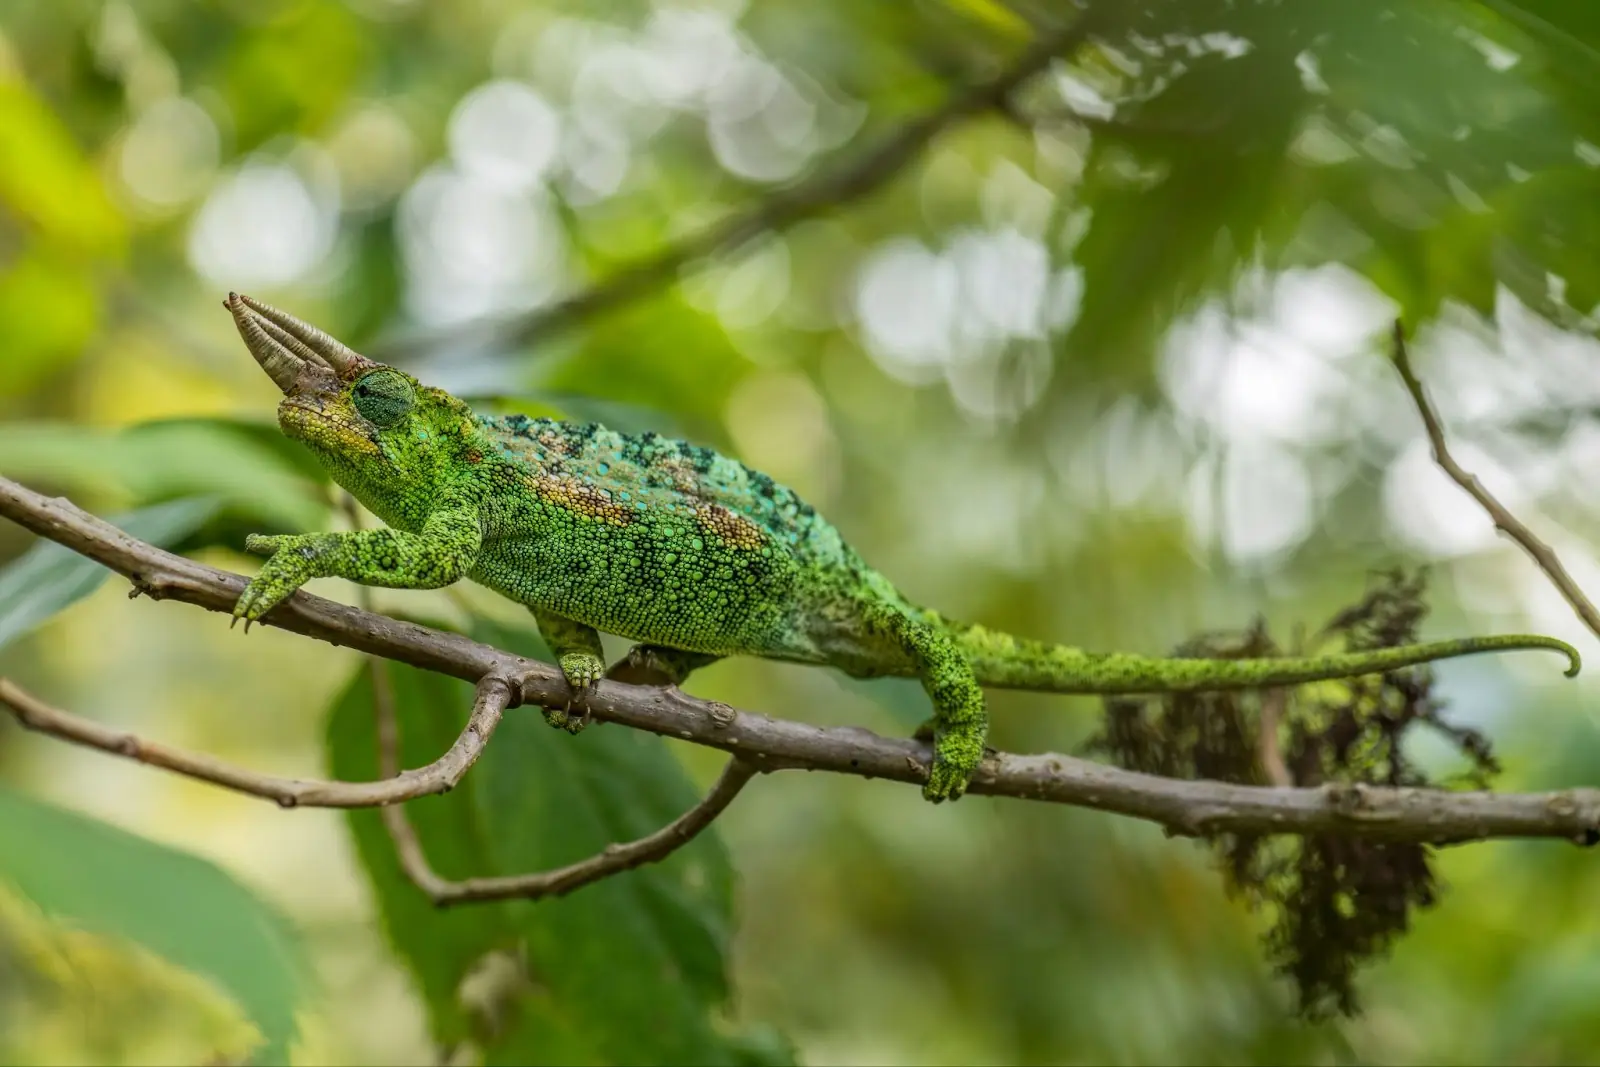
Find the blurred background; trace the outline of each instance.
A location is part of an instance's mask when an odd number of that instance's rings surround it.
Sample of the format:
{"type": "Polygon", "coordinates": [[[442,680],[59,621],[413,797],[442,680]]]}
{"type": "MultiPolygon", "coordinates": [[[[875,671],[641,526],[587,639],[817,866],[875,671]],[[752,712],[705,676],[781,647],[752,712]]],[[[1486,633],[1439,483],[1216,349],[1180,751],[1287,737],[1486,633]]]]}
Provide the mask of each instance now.
{"type": "MultiPolygon", "coordinates": [[[[1428,564],[1434,605],[1424,637],[1536,629],[1600,652],[1544,578],[1437,469],[1387,354],[1387,328],[1401,314],[1460,461],[1553,545],[1582,585],[1599,593],[1600,348],[1593,336],[1600,293],[1600,14],[1585,0],[1354,0],[1317,5],[1187,0],[1054,5],[1026,0],[814,1],[8,0],[0,16],[0,472],[109,516],[204,493],[219,509],[179,547],[238,571],[245,531],[338,528],[344,520],[294,449],[274,444],[275,391],[240,346],[219,300],[232,288],[267,300],[482,406],[679,434],[723,449],[798,489],[911,596],[952,616],[1094,648],[1164,652],[1194,633],[1266,620],[1282,639],[1359,599],[1374,568],[1428,564]],[[1010,92],[985,89],[1052,38],[1064,52],[1010,92]],[[913,151],[879,152],[921,122],[913,151]],[[1095,20],[1086,42],[1062,31],[1078,17],[1095,20]]],[[[785,774],[758,781],[719,823],[736,876],[729,1016],[785,1033],[804,1063],[1600,1062],[1600,869],[1592,855],[1555,843],[1488,843],[1441,854],[1446,895],[1361,982],[1364,1015],[1305,1023],[1258,945],[1264,919],[1227,895],[1204,849],[1115,816],[975,797],[934,809],[909,788],[833,776],[785,774]]],[[[0,771],[6,786],[208,859],[287,916],[311,964],[297,1063],[437,1062],[418,988],[388,948],[342,816],[287,811],[4,727],[0,771]]],[[[361,665],[355,653],[176,605],[128,600],[118,579],[0,650],[0,671],[61,708],[280,774],[321,775],[327,709],[361,665]]],[[[92,936],[11,895],[0,908],[0,1055],[12,1062],[201,1062],[241,1041],[242,1017],[213,987],[117,939],[92,936]]],[[[1594,672],[1568,683],[1544,656],[1451,661],[1436,671],[1455,720],[1487,731],[1507,768],[1500,788],[1546,789],[1600,781],[1594,672]]],[[[916,688],[740,659],[697,674],[690,691],[774,715],[904,734],[923,716],[916,688]]],[[[1100,715],[1095,701],[995,693],[993,743],[1007,750],[1079,752],[1100,715]]],[[[520,628],[525,615],[480,590],[374,593],[377,608],[448,621],[483,612],[520,628]]],[[[721,757],[673,745],[695,783],[710,783],[721,757]]],[[[0,560],[27,550],[27,536],[2,526],[0,560]]],[[[354,603],[354,588],[325,580],[314,591],[354,603]]]]}

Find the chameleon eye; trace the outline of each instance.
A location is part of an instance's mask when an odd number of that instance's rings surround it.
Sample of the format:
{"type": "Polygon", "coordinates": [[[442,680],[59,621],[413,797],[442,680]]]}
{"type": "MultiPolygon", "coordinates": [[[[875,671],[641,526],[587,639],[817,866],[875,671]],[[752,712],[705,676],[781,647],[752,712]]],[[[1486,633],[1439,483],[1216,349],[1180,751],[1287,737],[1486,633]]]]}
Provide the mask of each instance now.
{"type": "Polygon", "coordinates": [[[412,408],[414,399],[411,384],[404,376],[386,368],[369,372],[357,381],[352,390],[352,400],[358,412],[369,421],[381,428],[392,426],[406,416],[412,408]]]}

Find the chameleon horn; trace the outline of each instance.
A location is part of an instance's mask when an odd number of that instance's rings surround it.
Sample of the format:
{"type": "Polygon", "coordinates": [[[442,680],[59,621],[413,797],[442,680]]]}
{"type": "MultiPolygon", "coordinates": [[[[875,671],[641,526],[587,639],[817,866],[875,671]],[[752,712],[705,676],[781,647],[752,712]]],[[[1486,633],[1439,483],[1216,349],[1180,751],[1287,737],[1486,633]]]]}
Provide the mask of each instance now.
{"type": "Polygon", "coordinates": [[[286,394],[291,391],[305,364],[303,359],[271,336],[263,328],[262,323],[238,293],[230,293],[224,305],[233,316],[236,326],[252,355],[274,383],[286,394]]]}
{"type": "Polygon", "coordinates": [[[319,354],[297,338],[285,331],[271,320],[251,311],[252,320],[274,341],[301,359],[317,366],[333,369],[319,354]]]}
{"type": "Polygon", "coordinates": [[[359,367],[368,366],[370,362],[327,333],[285,312],[247,296],[241,296],[240,300],[260,317],[299,341],[319,360],[343,377],[359,367]]]}

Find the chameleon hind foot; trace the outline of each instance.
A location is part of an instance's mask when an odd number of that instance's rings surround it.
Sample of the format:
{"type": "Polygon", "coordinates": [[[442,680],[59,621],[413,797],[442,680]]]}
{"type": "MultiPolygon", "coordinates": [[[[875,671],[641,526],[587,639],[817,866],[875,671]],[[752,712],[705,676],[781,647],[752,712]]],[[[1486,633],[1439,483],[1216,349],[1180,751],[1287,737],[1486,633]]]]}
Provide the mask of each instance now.
{"type": "Polygon", "coordinates": [[[638,644],[631,647],[625,657],[612,668],[610,675],[613,679],[631,684],[671,687],[681,686],[692,672],[714,662],[721,657],[714,654],[692,652],[656,645],[638,644]]]}
{"type": "Polygon", "coordinates": [[[870,619],[899,641],[932,703],[935,715],[916,732],[919,739],[932,739],[933,758],[923,790],[924,798],[933,803],[959,799],[966,791],[984,756],[988,729],[988,719],[981,690],[969,664],[949,636],[905,614],[896,612],[870,619]]]}
{"type": "Polygon", "coordinates": [[[925,729],[932,734],[934,757],[923,791],[924,798],[934,803],[960,799],[965,793],[985,754],[984,732],[963,727],[937,733],[931,721],[917,730],[918,740],[929,740],[923,733],[925,729]]]}
{"type": "Polygon", "coordinates": [[[582,732],[590,722],[590,716],[586,708],[582,707],[593,688],[605,675],[605,663],[600,657],[590,652],[579,651],[566,653],[560,656],[558,662],[571,691],[567,704],[561,708],[544,708],[544,717],[549,725],[574,734],[582,732]],[[580,705],[577,711],[572,710],[575,702],[580,705]]]}
{"type": "Polygon", "coordinates": [[[607,674],[599,633],[591,627],[559,615],[533,608],[533,613],[542,637],[553,653],[569,687],[569,696],[564,708],[545,708],[544,715],[548,724],[574,734],[581,732],[589,723],[587,699],[593,688],[607,674]]]}

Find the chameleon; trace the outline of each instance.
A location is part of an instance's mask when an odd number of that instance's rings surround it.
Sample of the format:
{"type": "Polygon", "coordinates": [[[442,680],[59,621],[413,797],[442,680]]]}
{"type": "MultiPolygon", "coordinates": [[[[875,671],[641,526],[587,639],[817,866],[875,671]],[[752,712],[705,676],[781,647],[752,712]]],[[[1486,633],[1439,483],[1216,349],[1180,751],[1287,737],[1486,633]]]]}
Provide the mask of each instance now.
{"type": "MultiPolygon", "coordinates": [[[[648,432],[631,436],[594,424],[475,412],[460,398],[356,352],[327,333],[258,300],[230,293],[225,303],[251,355],[284,396],[276,411],[282,432],[308,447],[331,477],[385,524],[360,531],[248,536],[245,549],[268,557],[235,603],[233,622],[259,620],[309,579],[334,576],[371,586],[434,590],[468,578],[528,607],[574,695],[585,696],[606,674],[600,631],[637,642],[630,653],[673,686],[719,658],[740,655],[827,666],[855,677],[918,678],[933,708],[918,737],[933,743],[922,794],[932,802],[960,799],[980,766],[989,733],[983,686],[1108,695],[1276,687],[1384,672],[1451,657],[1516,649],[1553,649],[1568,656],[1568,677],[1580,669],[1578,651],[1559,639],[1536,635],[1476,636],[1396,647],[1300,657],[1240,659],[1160,658],[1122,652],[1095,653],[957,622],[913,603],[847,544],[838,530],[791,489],[710,448],[648,432]]],[[[577,733],[588,716],[569,705],[544,710],[550,724],[577,733]]]]}

